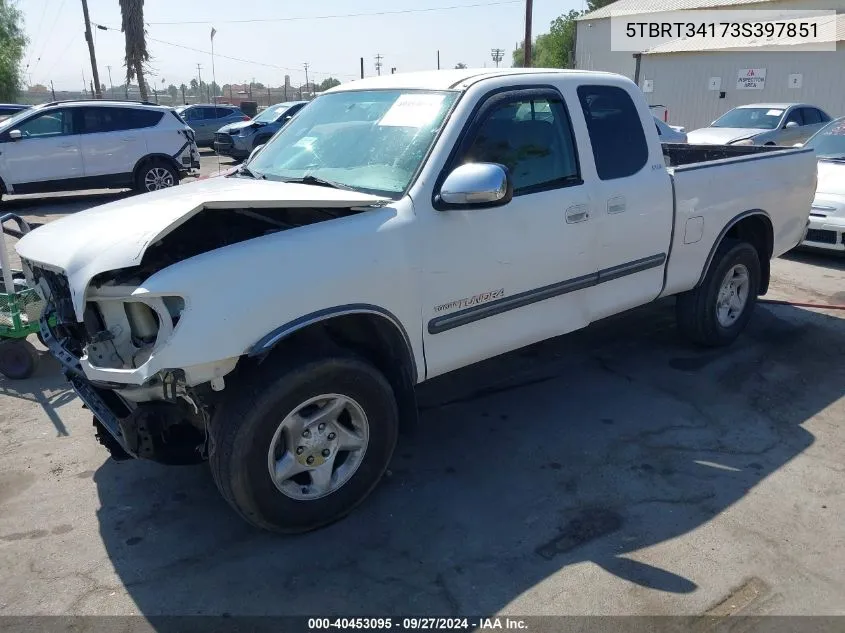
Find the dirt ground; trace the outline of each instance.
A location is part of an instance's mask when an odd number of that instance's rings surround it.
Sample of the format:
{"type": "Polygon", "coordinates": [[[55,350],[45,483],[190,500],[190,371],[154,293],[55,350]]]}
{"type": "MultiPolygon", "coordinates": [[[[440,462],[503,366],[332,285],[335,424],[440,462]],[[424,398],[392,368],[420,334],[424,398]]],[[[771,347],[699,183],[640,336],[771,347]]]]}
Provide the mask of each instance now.
{"type": "MultiPolygon", "coordinates": [[[[114,463],[94,439],[90,415],[66,386],[54,361],[45,355],[35,378],[0,384],[0,615],[57,614],[407,615],[512,614],[845,614],[845,362],[845,312],[759,305],[746,333],[729,350],[695,351],[676,335],[671,299],[438,379],[420,388],[421,424],[414,434],[402,437],[387,478],[370,499],[347,520],[312,534],[284,539],[255,531],[236,517],[219,497],[206,466],[166,467],[144,462],[114,463]]],[[[796,251],[774,262],[771,298],[845,305],[845,258],[796,251]]],[[[122,196],[110,192],[8,200],[6,208],[39,223],[122,196]]],[[[216,170],[216,159],[204,156],[204,170],[216,170]]]]}

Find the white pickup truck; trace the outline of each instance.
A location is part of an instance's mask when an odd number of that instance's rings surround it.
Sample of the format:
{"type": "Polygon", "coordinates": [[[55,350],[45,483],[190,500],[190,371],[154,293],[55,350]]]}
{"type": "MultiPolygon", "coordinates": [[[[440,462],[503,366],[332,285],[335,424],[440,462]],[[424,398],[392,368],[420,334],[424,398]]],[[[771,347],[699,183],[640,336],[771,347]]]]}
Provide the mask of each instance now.
{"type": "Polygon", "coordinates": [[[803,240],[818,177],[812,149],[661,145],[647,103],[634,83],[617,75],[595,72],[486,69],[400,74],[351,82],[320,95],[234,173],[108,204],[41,226],[17,244],[27,274],[46,300],[41,334],[83,402],[93,413],[98,437],[117,459],[135,457],[171,463],[208,459],[221,494],[248,521],[269,531],[292,532],[313,529],[344,516],[366,497],[387,469],[401,427],[416,419],[415,384],[486,358],[585,327],[593,321],[676,294],[678,326],[694,343],[715,346],[729,344],[745,328],[758,296],[767,292],[770,261],[803,240]]]}

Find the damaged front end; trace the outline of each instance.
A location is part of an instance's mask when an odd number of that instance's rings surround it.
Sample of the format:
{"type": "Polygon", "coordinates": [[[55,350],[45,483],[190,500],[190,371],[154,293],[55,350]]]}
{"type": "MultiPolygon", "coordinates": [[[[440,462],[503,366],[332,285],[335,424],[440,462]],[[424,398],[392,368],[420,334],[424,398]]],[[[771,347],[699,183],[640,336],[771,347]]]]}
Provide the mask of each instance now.
{"type": "MultiPolygon", "coordinates": [[[[110,331],[101,329],[93,332],[89,328],[100,319],[93,304],[86,308],[86,321],[83,325],[67,319],[60,306],[63,300],[55,295],[44,311],[40,324],[41,337],[50,351],[61,363],[65,376],[78,396],[93,415],[98,439],[115,459],[142,458],[166,464],[190,464],[206,460],[208,452],[208,426],[214,399],[208,386],[188,387],[183,370],[160,372],[145,384],[139,386],[88,380],[82,366],[83,361],[88,362],[92,354],[109,363],[119,354],[116,338],[110,331]],[[51,317],[55,317],[55,325],[51,328],[51,317]]],[[[142,338],[129,344],[136,346],[135,359],[149,347],[142,338]]],[[[129,324],[148,325],[149,315],[138,319],[127,318],[129,324]]]]}
{"type": "Polygon", "coordinates": [[[75,392],[94,415],[99,439],[116,458],[143,458],[168,464],[191,463],[206,459],[209,452],[209,422],[229,378],[250,345],[267,332],[239,332],[238,316],[247,304],[232,305],[233,294],[206,281],[215,275],[197,267],[197,257],[255,240],[272,239],[276,233],[360,214],[366,207],[313,207],[205,208],[149,244],[133,265],[97,273],[86,282],[74,281],[58,268],[20,256],[29,279],[46,301],[41,323],[42,339],[60,363],[75,392]],[[192,269],[172,285],[152,282],[164,270],[171,274],[182,261],[192,269]],[[212,322],[223,337],[203,339],[196,333],[212,322]],[[201,308],[197,304],[196,279],[203,280],[201,308]],[[176,287],[178,291],[161,290],[176,287]]]}

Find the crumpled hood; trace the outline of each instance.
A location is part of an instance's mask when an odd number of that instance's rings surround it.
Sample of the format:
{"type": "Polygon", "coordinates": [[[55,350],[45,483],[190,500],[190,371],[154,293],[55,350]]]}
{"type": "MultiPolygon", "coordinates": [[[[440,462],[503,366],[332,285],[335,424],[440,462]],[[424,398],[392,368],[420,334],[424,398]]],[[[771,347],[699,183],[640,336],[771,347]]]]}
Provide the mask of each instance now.
{"type": "Polygon", "coordinates": [[[233,134],[242,129],[254,126],[257,128],[262,127],[267,124],[261,122],[251,121],[241,121],[225,125],[218,130],[219,133],[233,134]]]}
{"type": "Polygon", "coordinates": [[[723,128],[709,127],[695,130],[688,133],[688,142],[691,144],[727,144],[734,141],[755,136],[768,131],[754,128],[723,128]]]}
{"type": "Polygon", "coordinates": [[[147,247],[205,208],[307,207],[311,206],[334,207],[365,206],[386,201],[384,197],[318,186],[229,177],[208,179],[163,190],[131,197],[89,209],[46,224],[25,235],[15,246],[21,258],[67,273],[74,296],[74,303],[79,316],[84,300],[84,291],[93,277],[99,273],[139,265],[147,247]]]}

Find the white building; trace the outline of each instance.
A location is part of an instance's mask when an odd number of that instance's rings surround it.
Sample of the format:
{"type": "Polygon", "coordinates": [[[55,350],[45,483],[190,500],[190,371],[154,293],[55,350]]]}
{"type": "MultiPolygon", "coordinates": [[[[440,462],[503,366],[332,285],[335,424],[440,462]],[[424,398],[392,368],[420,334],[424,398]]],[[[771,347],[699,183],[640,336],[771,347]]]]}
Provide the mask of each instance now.
{"type": "Polygon", "coordinates": [[[806,102],[820,107],[833,117],[845,114],[845,19],[838,15],[836,52],[818,52],[800,51],[790,52],[763,50],[759,41],[731,41],[729,50],[714,50],[714,41],[701,39],[675,40],[645,51],[611,51],[611,16],[614,11],[637,14],[700,9],[720,10],[731,9],[742,10],[753,9],[803,11],[831,9],[845,15],[845,0],[619,0],[610,5],[581,17],[576,26],[576,67],[580,69],[611,71],[628,76],[643,88],[650,105],[667,107],[671,123],[685,126],[689,130],[705,126],[728,110],[739,105],[758,102],[806,102]],[[749,70],[765,72],[765,80],[754,82],[753,89],[738,89],[738,75],[749,70]]]}

